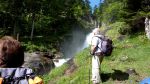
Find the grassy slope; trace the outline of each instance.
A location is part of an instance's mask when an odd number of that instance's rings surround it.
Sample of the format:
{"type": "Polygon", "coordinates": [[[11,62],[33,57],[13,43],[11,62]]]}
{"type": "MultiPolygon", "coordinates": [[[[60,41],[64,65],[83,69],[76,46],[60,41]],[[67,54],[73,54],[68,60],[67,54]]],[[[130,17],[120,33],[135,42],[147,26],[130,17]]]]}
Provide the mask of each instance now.
{"type": "MultiPolygon", "coordinates": [[[[150,47],[150,41],[146,39],[145,35],[143,34],[139,34],[131,37],[126,37],[123,41],[119,41],[114,38],[114,45],[115,47],[111,57],[105,57],[105,58],[102,63],[101,69],[102,73],[103,84],[138,84],[138,82],[144,78],[149,76],[150,74],[149,69],[150,71],[150,56],[149,58],[150,51],[149,53],[150,47]],[[135,71],[138,73],[136,74],[130,74],[130,75],[125,71],[130,68],[135,69],[135,71]]],[[[89,48],[85,49],[76,55],[74,59],[73,59],[75,64],[77,67],[73,73],[68,75],[64,75],[64,73],[69,66],[66,64],[61,67],[53,69],[49,74],[43,76],[43,78],[46,84],[89,84],[89,79],[91,79],[91,57],[89,54],[89,48]]],[[[109,30],[107,34],[112,36],[113,37],[114,34],[116,36],[117,32],[115,29],[111,29],[113,30],[109,30]],[[112,33],[116,32],[115,34],[112,33]]],[[[91,80],[90,83],[91,84],[92,84],[91,80]]]]}

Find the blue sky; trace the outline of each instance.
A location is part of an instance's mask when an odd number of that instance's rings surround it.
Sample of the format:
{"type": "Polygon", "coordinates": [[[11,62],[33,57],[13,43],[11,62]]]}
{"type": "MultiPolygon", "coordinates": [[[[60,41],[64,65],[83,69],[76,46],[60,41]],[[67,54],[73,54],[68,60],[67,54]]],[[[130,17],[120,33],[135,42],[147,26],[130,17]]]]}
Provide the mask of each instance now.
{"type": "MultiPolygon", "coordinates": [[[[88,0],[90,1],[90,5],[92,8],[92,10],[95,6],[95,5],[99,6],[100,0],[88,0]]],[[[104,0],[101,0],[102,3],[104,0]]]]}

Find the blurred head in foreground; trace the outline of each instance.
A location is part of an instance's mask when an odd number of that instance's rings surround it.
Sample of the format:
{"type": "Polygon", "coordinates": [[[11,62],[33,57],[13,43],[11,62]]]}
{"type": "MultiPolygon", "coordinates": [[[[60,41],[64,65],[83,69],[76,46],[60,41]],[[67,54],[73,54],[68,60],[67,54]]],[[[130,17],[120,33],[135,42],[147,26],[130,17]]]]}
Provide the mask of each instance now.
{"type": "Polygon", "coordinates": [[[10,36],[5,36],[1,38],[0,39],[0,68],[14,68],[22,66],[22,65],[24,62],[24,52],[21,46],[21,43],[12,37],[10,36]]]}

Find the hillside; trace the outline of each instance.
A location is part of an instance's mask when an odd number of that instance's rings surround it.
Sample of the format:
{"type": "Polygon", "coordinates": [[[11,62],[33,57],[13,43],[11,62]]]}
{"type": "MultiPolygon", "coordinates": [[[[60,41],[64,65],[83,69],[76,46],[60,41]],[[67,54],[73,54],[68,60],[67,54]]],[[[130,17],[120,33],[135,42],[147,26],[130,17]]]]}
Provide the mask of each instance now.
{"type": "MultiPolygon", "coordinates": [[[[150,57],[148,57],[150,53],[149,51],[150,49],[150,42],[146,37],[144,33],[139,33],[135,35],[129,36],[120,36],[117,32],[115,28],[113,29],[112,27],[112,29],[108,31],[106,35],[109,34],[110,37],[114,37],[116,38],[112,38],[114,43],[114,50],[111,56],[109,57],[105,57],[105,58],[102,63],[101,69],[102,73],[101,76],[103,83],[104,84],[136,84],[143,79],[149,76],[150,74],[149,70],[150,68],[149,63],[150,57]],[[118,36],[120,37],[115,37],[118,36]]],[[[58,68],[53,69],[49,74],[43,76],[44,79],[46,84],[92,84],[91,80],[88,79],[91,79],[91,57],[89,54],[89,48],[88,48],[86,49],[85,49],[79,53],[73,58],[71,62],[69,62],[58,68]]]]}
{"type": "MultiPolygon", "coordinates": [[[[93,20],[97,21],[100,26],[101,31],[105,31],[105,35],[110,37],[113,41],[114,45],[114,50],[111,56],[109,57],[105,57],[104,61],[102,62],[101,71],[102,72],[101,76],[103,83],[104,84],[137,84],[143,79],[149,76],[150,75],[149,70],[149,64],[150,57],[148,57],[150,53],[149,51],[150,49],[150,42],[146,37],[145,33],[144,32],[145,28],[145,24],[144,23],[145,17],[149,17],[150,15],[149,0],[104,0],[100,5],[100,6],[94,8],[94,11],[92,15],[93,19],[93,20]]],[[[58,68],[53,69],[49,74],[43,76],[43,78],[46,84],[92,84],[91,79],[91,58],[92,58],[89,54],[89,48],[87,48],[82,51],[75,56],[71,61],[64,65],[58,68]]]]}

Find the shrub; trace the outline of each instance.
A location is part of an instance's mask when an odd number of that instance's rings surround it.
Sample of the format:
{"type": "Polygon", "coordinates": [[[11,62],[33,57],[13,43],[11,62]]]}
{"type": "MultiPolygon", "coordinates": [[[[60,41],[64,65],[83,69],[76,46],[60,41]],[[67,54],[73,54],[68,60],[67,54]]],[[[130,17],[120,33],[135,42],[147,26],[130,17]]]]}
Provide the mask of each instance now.
{"type": "Polygon", "coordinates": [[[123,35],[126,35],[127,33],[127,35],[131,33],[131,27],[127,24],[123,24],[121,28],[119,28],[118,32],[123,35]]]}
{"type": "Polygon", "coordinates": [[[131,30],[130,24],[129,26],[126,22],[116,22],[112,24],[111,23],[110,27],[117,30],[119,34],[123,35],[130,34],[131,30]]]}

